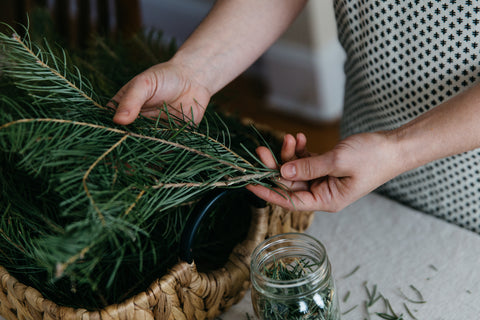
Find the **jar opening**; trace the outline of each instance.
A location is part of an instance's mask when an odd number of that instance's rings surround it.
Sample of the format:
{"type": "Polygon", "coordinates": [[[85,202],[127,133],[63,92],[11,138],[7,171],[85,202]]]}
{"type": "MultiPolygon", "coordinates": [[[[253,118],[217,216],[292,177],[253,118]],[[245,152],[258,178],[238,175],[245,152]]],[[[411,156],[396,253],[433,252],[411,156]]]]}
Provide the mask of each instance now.
{"type": "Polygon", "coordinates": [[[251,264],[252,280],[252,284],[259,287],[260,290],[273,294],[285,292],[292,294],[294,289],[300,292],[310,291],[323,285],[330,277],[330,266],[327,258],[325,249],[319,241],[312,237],[304,234],[296,233],[287,233],[269,238],[257,247],[254,251],[251,264]]]}

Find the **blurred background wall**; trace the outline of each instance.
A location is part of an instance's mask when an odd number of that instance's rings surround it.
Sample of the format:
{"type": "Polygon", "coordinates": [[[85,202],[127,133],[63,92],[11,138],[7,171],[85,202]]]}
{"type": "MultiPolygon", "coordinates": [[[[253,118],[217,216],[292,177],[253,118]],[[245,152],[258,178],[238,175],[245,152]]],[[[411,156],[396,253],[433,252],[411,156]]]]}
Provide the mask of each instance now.
{"type": "MultiPolygon", "coordinates": [[[[332,0],[310,0],[305,9],[290,28],[247,72],[258,77],[265,83],[267,104],[269,108],[316,122],[335,121],[340,117],[342,111],[344,78],[343,73],[344,54],[337,39],[332,0]]],[[[206,15],[213,4],[215,0],[0,0],[0,17],[2,21],[26,23],[26,12],[35,5],[47,6],[54,14],[59,31],[73,43],[81,45],[86,42],[90,31],[119,30],[125,34],[137,32],[141,26],[162,30],[167,39],[174,38],[179,46],[206,15]]]]}
{"type": "MultiPolygon", "coordinates": [[[[333,0],[310,0],[305,9],[290,28],[254,65],[248,72],[258,75],[264,79],[267,84],[269,107],[288,113],[292,113],[310,120],[323,122],[337,120],[342,113],[344,76],[343,70],[344,52],[338,43],[333,8],[333,0]]],[[[211,0],[141,0],[142,20],[145,25],[162,29],[167,37],[174,37],[180,45],[201,21],[215,1],[211,0]]]]}

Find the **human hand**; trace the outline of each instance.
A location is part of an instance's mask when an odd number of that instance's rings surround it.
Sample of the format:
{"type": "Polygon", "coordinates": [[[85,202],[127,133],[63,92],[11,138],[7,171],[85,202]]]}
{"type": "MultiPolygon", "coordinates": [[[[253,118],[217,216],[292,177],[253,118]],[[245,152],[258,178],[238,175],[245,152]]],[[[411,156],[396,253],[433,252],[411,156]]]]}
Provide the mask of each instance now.
{"type": "MultiPolygon", "coordinates": [[[[279,182],[284,184],[288,191],[278,188],[274,191],[258,185],[249,185],[247,188],[261,198],[267,201],[281,206],[288,209],[302,211],[322,211],[335,212],[340,210],[372,191],[404,170],[401,155],[397,155],[389,135],[381,133],[362,133],[350,137],[337,144],[334,149],[321,155],[310,154],[306,149],[306,137],[299,133],[295,139],[292,135],[286,135],[281,153],[281,157],[284,164],[280,166],[281,178],[279,182]]],[[[257,152],[263,163],[270,168],[278,168],[268,148],[258,147],[257,152]]]]}
{"type": "MultiPolygon", "coordinates": [[[[195,79],[194,73],[184,66],[169,61],[154,66],[136,76],[121,88],[112,99],[117,105],[113,121],[119,124],[127,125],[133,122],[140,113],[147,117],[157,117],[164,103],[168,106],[170,115],[181,117],[185,116],[187,120],[192,120],[198,124],[202,118],[211,96],[208,90],[195,79]]],[[[115,107],[111,102],[110,107],[115,107]]]]}

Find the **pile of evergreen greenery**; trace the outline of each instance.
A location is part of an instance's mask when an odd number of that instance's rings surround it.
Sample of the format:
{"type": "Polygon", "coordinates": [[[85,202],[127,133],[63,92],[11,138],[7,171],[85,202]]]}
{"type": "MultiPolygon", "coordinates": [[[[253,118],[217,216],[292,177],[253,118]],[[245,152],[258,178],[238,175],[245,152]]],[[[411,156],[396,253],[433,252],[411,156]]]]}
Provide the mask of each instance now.
{"type": "MultiPolygon", "coordinates": [[[[42,34],[58,42],[47,19],[41,19],[22,36],[10,29],[0,35],[0,209],[0,264],[25,284],[33,286],[56,303],[77,307],[96,308],[120,301],[144,289],[155,279],[163,275],[178,259],[178,243],[186,221],[192,211],[193,204],[214,188],[240,188],[251,182],[269,186],[278,172],[264,167],[252,152],[262,139],[255,130],[243,125],[237,119],[213,112],[210,106],[202,123],[197,127],[187,120],[173,118],[164,106],[164,116],[157,119],[138,118],[131,126],[120,126],[112,122],[114,111],[104,106],[118,89],[132,77],[152,65],[168,59],[175,51],[174,45],[165,45],[157,32],[142,34],[132,38],[111,40],[95,37],[89,49],[66,52],[62,46],[49,44],[33,34],[42,34]]],[[[199,247],[224,246],[225,253],[239,241],[248,228],[248,205],[237,199],[229,199],[223,207],[211,214],[199,237],[199,247]],[[228,237],[220,239],[222,229],[228,237]]]]}

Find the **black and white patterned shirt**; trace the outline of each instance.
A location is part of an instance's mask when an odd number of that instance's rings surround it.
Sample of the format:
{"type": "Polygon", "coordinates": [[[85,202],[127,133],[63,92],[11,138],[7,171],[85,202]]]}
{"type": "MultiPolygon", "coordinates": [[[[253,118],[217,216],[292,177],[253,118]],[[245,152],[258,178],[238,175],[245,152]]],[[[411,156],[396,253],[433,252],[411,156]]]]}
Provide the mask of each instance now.
{"type": "MultiPolygon", "coordinates": [[[[393,129],[409,121],[453,96],[480,82],[480,0],[335,0],[335,7],[339,39],[346,53],[345,71],[346,75],[344,111],[341,127],[343,136],[364,132],[393,129]]],[[[480,149],[439,160],[400,175],[379,188],[380,192],[409,206],[436,216],[476,232],[480,234],[480,149]]]]}

